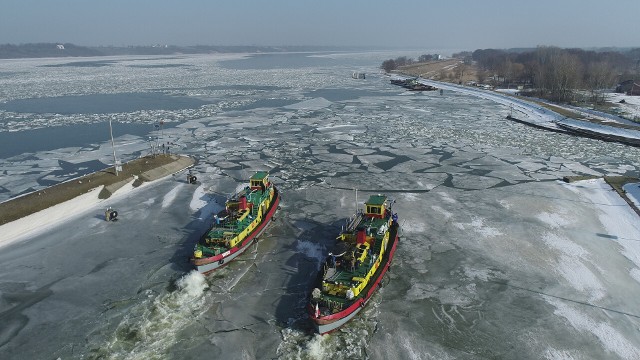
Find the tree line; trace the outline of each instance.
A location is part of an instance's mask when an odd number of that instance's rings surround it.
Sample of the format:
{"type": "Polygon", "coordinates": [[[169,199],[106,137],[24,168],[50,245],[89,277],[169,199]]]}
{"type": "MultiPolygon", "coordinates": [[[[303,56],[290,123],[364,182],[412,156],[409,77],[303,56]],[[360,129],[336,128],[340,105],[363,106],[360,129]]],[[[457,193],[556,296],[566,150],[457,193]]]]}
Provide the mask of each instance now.
{"type": "Polygon", "coordinates": [[[405,56],[398,57],[395,59],[389,59],[382,62],[381,68],[386,72],[390,72],[404,66],[410,65],[418,62],[418,63],[431,61],[439,59],[439,55],[435,54],[423,54],[418,57],[417,61],[412,58],[409,58],[405,56]]]}
{"type": "Polygon", "coordinates": [[[576,100],[576,90],[580,89],[588,91],[592,101],[597,103],[604,101],[603,95],[599,90],[610,88],[619,82],[630,79],[639,79],[638,74],[640,62],[640,48],[624,51],[598,51],[578,49],[565,49],[547,46],[540,46],[532,50],[512,52],[504,50],[488,49],[475,50],[472,54],[472,59],[483,73],[485,78],[489,77],[500,85],[507,86],[513,84],[521,85],[532,89],[531,93],[537,96],[544,97],[556,102],[570,102],[576,100]]]}
{"type": "MultiPolygon", "coordinates": [[[[604,101],[604,94],[599,90],[611,88],[617,83],[630,79],[640,81],[640,48],[625,50],[608,50],[600,51],[544,46],[540,46],[534,49],[503,50],[499,49],[479,49],[472,52],[462,52],[452,55],[462,61],[455,71],[464,71],[472,62],[476,68],[476,77],[479,83],[488,82],[501,87],[520,86],[527,88],[530,94],[558,102],[575,102],[579,90],[587,91],[592,102],[597,103],[604,101]]],[[[412,58],[400,57],[399,58],[386,60],[382,63],[381,67],[386,73],[416,62],[412,58]]],[[[418,62],[434,60],[433,55],[420,55],[418,62]]]]}

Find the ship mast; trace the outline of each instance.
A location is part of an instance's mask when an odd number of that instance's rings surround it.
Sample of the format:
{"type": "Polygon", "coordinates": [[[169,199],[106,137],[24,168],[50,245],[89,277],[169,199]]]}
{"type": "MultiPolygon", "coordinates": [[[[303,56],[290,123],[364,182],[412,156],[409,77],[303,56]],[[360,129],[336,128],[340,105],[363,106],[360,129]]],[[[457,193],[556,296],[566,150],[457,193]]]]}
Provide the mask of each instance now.
{"type": "Polygon", "coordinates": [[[359,212],[358,211],[358,198],[357,193],[358,191],[356,187],[355,192],[355,213],[359,212]]]}

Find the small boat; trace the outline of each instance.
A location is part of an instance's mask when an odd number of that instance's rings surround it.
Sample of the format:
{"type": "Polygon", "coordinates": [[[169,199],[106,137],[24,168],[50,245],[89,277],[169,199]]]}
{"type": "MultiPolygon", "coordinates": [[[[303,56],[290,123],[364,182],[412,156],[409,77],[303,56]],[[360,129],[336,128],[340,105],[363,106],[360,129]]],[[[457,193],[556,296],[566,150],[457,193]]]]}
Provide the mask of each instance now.
{"type": "Polygon", "coordinates": [[[244,188],[226,201],[225,209],[214,215],[211,226],[208,231],[204,234],[196,245],[192,256],[190,260],[200,273],[209,273],[225,265],[242,253],[258,238],[272,220],[279,206],[280,195],[277,189],[268,177],[268,173],[264,171],[258,171],[250,179],[249,185],[244,188]]]}
{"type": "Polygon", "coordinates": [[[389,267],[395,252],[399,239],[399,227],[397,214],[391,211],[391,203],[385,195],[371,195],[365,204],[365,211],[359,210],[349,220],[346,226],[337,238],[338,241],[335,248],[326,259],[318,275],[307,306],[307,310],[316,330],[320,334],[332,332],[346,323],[361,311],[381,284],[382,279],[389,267]]]}
{"type": "Polygon", "coordinates": [[[417,78],[411,79],[393,78],[390,80],[392,84],[401,86],[411,91],[433,91],[438,89],[433,86],[420,83],[417,78]]]}
{"type": "Polygon", "coordinates": [[[357,72],[353,72],[352,77],[354,79],[364,79],[366,78],[366,74],[365,73],[357,72]]]}
{"type": "Polygon", "coordinates": [[[421,83],[416,82],[406,87],[411,91],[433,91],[437,90],[437,88],[430,85],[423,84],[421,83]]]}
{"type": "Polygon", "coordinates": [[[390,83],[394,85],[403,86],[403,87],[407,84],[409,80],[398,78],[392,78],[390,81],[390,83]]]}

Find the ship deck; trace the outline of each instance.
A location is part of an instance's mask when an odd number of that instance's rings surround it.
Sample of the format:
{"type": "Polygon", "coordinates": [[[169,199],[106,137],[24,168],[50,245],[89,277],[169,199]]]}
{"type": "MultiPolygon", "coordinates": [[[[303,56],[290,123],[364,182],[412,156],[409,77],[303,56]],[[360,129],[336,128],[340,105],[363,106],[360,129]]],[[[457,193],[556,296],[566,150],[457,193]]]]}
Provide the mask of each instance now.
{"type": "MultiPolygon", "coordinates": [[[[207,237],[220,239],[231,236],[232,237],[237,235],[250,225],[253,220],[257,216],[261,202],[265,200],[269,196],[268,192],[259,195],[257,191],[252,193],[259,196],[251,196],[249,200],[253,205],[248,215],[243,217],[242,220],[235,219],[228,221],[223,221],[218,224],[214,221],[211,227],[200,240],[201,249],[204,256],[214,256],[231,249],[222,243],[209,244],[205,243],[207,237]]],[[[245,195],[250,195],[251,193],[247,191],[249,189],[244,189],[236,196],[245,195]]],[[[226,211],[224,210],[217,215],[223,214],[226,211]]]]}
{"type": "MultiPolygon", "coordinates": [[[[347,284],[351,283],[353,277],[365,277],[369,271],[372,265],[371,252],[369,252],[366,257],[364,263],[357,267],[353,271],[341,269],[329,269],[329,271],[334,270],[336,271],[332,274],[324,278],[327,280],[338,283],[347,284]]],[[[387,250],[383,256],[382,261],[378,268],[361,293],[362,294],[366,293],[374,280],[384,268],[385,262],[389,261],[389,254],[387,250]]],[[[323,292],[322,295],[325,300],[343,303],[347,303],[353,301],[331,293],[323,292]]],[[[391,248],[396,240],[398,224],[391,226],[388,248],[391,248]]],[[[373,249],[373,253],[378,253],[379,250],[381,238],[376,237],[376,241],[373,249]]],[[[360,297],[358,295],[354,300],[360,297]]],[[[380,219],[372,219],[375,220],[382,220],[380,219]]]]}

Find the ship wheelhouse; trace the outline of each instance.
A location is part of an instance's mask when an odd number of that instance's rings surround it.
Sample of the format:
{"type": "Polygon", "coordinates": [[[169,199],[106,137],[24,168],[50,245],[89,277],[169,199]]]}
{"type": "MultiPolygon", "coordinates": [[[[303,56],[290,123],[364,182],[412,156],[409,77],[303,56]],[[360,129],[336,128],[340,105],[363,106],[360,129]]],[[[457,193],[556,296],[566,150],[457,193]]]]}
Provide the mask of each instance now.
{"type": "Polygon", "coordinates": [[[268,187],[269,183],[268,176],[268,172],[264,171],[257,171],[250,179],[250,186],[251,190],[261,190],[263,191],[268,187]]]}
{"type": "Polygon", "coordinates": [[[365,203],[365,216],[371,218],[384,218],[387,210],[387,197],[383,195],[371,195],[365,203]]]}

